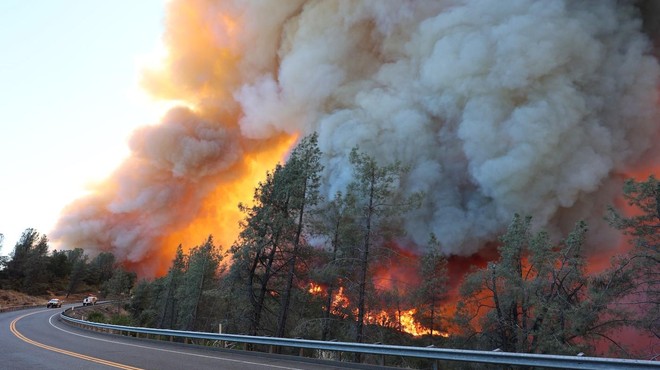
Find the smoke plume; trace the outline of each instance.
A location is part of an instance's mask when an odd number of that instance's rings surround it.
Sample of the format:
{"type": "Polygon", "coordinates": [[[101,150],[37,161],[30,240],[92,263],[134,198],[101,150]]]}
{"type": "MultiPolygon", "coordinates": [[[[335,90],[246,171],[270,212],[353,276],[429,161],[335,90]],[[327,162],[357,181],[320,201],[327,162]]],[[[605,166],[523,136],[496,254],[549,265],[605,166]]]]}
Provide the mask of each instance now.
{"type": "Polygon", "coordinates": [[[356,145],[384,163],[399,159],[413,168],[402,183],[404,192],[425,191],[424,206],[407,217],[405,225],[410,244],[423,245],[433,231],[447,254],[470,255],[500,234],[515,212],[532,215],[538,227],[562,233],[580,218],[598,230],[606,204],[614,202],[623,175],[657,169],[658,105],[659,64],[652,53],[653,43],[643,31],[641,8],[623,1],[448,0],[444,1],[234,1],[174,0],[169,3],[165,40],[170,50],[165,69],[145,73],[144,86],[157,97],[182,101],[188,106],[171,110],[160,124],[139,129],[130,140],[132,156],[92,195],[75,201],[64,211],[53,236],[65,246],[112,252],[147,275],[162,272],[178,243],[198,243],[211,232],[227,247],[236,236],[237,202],[250,200],[256,182],[284,156],[298,137],[317,131],[325,165],[323,193],[330,197],[352,178],[347,154],[356,145]]]}

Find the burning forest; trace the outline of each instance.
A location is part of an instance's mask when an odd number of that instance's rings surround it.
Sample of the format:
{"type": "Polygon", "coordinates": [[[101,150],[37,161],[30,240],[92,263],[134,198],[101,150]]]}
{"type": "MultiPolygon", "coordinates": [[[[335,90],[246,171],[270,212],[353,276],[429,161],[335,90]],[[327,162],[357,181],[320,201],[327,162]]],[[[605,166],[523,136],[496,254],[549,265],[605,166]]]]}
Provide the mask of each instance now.
{"type": "MultiPolygon", "coordinates": [[[[532,217],[525,235],[545,231],[549,241],[576,234],[575,225],[584,220],[590,229],[583,248],[584,256],[611,256],[627,248],[618,231],[603,220],[608,205],[620,203],[625,178],[643,179],[660,169],[658,84],[660,71],[657,55],[658,11],[652,2],[514,0],[496,4],[481,0],[440,1],[233,1],[173,0],[168,3],[165,40],[168,52],[161,68],[144,72],[143,85],[156,98],[181,102],[158,123],[136,130],[130,140],[131,156],[88,196],[73,201],[63,212],[52,236],[64,248],[82,248],[91,253],[112,252],[124,266],[149,279],[172,275],[177,255],[201,253],[203,239],[226,254],[223,278],[246,282],[252,293],[241,302],[251,308],[241,329],[252,334],[291,335],[291,317],[313,317],[300,302],[314,300],[324,319],[315,328],[325,340],[342,328],[326,326],[332,317],[358,323],[354,338],[362,340],[363,325],[379,325],[418,336],[447,337],[453,328],[434,319],[454,315],[460,282],[470,267],[486,268],[499,257],[500,237],[510,230],[515,213],[532,217]],[[261,323],[265,316],[274,323],[267,331],[261,323]],[[417,296],[403,302],[400,297],[415,292],[417,296]],[[305,185],[281,190],[282,184],[305,185]]],[[[532,276],[545,276],[546,270],[533,270],[532,276]]]]}

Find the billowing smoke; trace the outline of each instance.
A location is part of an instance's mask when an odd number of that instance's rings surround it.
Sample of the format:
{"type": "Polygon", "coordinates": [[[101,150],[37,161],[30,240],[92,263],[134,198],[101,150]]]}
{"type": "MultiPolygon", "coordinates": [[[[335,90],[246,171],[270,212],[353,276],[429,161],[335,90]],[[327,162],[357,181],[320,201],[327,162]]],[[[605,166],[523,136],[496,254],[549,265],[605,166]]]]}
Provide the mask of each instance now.
{"type": "Polygon", "coordinates": [[[617,195],[622,174],[658,169],[658,152],[653,146],[659,137],[657,84],[660,68],[652,53],[652,43],[642,30],[642,16],[635,4],[619,1],[448,0],[444,1],[235,1],[175,0],[169,3],[168,29],[165,38],[169,51],[167,69],[145,73],[144,85],[158,98],[182,100],[189,107],[172,110],[160,124],[139,129],[130,141],[132,156],[93,194],[70,205],[61,218],[53,236],[66,246],[111,251],[148,274],[161,271],[179,242],[197,243],[212,232],[227,246],[236,235],[237,201],[249,201],[257,180],[279,160],[283,159],[295,138],[317,131],[324,156],[324,193],[329,196],[343,189],[352,176],[347,154],[356,145],[385,163],[399,159],[413,168],[403,183],[405,192],[425,191],[425,205],[405,219],[410,243],[424,244],[433,231],[447,254],[469,255],[497,237],[516,212],[533,215],[539,227],[562,232],[580,217],[598,229],[606,206],[617,195]]]}

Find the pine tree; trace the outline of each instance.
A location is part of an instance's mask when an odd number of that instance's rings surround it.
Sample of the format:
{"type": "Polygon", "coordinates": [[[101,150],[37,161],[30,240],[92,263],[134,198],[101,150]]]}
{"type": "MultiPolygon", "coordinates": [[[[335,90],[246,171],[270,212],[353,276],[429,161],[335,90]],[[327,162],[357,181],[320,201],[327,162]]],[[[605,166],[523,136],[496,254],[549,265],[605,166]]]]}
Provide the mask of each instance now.
{"type": "Polygon", "coordinates": [[[359,152],[355,147],[350,154],[350,162],[354,170],[354,179],[347,190],[350,195],[356,199],[356,214],[361,230],[362,241],[358,247],[359,254],[358,279],[358,293],[356,331],[356,342],[362,342],[364,335],[363,331],[366,308],[367,286],[369,274],[369,262],[373,247],[387,238],[403,234],[401,230],[395,226],[402,215],[409,210],[418,206],[421,195],[415,194],[409,197],[403,197],[398,191],[398,183],[407,169],[397,162],[389,165],[381,166],[377,163],[375,158],[359,152]]]}
{"type": "Polygon", "coordinates": [[[640,182],[630,179],[625,182],[623,190],[623,196],[628,205],[634,209],[632,216],[627,217],[613,207],[608,208],[608,220],[612,226],[620,230],[629,237],[632,247],[626,255],[616,261],[618,268],[614,269],[622,275],[627,274],[631,275],[632,282],[628,292],[628,299],[636,304],[636,313],[629,315],[629,321],[635,325],[649,331],[655,338],[660,339],[660,183],[653,175],[646,180],[640,182]]]}
{"type": "Polygon", "coordinates": [[[265,181],[259,183],[254,195],[254,205],[250,207],[240,204],[239,208],[247,217],[240,223],[241,231],[238,239],[231,248],[233,275],[238,277],[245,285],[245,290],[252,307],[251,322],[249,332],[253,336],[262,330],[262,315],[265,311],[269,313],[273,312],[274,297],[280,293],[273,290],[274,286],[273,280],[287,262],[283,257],[283,250],[288,240],[292,240],[292,230],[295,230],[295,224],[290,216],[291,196],[285,178],[284,167],[278,164],[272,173],[267,173],[265,181]]]}
{"type": "Polygon", "coordinates": [[[462,338],[476,338],[471,347],[517,352],[564,354],[593,351],[591,340],[607,338],[616,344],[616,339],[608,335],[609,331],[621,325],[621,321],[611,306],[620,297],[622,278],[611,279],[609,273],[588,277],[585,272],[585,258],[582,251],[588,229],[584,222],[578,222],[566,239],[556,245],[551,242],[548,234],[542,231],[535,234],[531,233],[531,217],[523,218],[516,214],[506,233],[500,239],[499,260],[489,263],[486,268],[477,270],[467,276],[461,288],[461,301],[457,307],[456,326],[463,329],[462,338]],[[616,287],[606,287],[610,283],[616,287]]]}
{"type": "Polygon", "coordinates": [[[10,283],[14,288],[29,294],[41,294],[45,293],[48,287],[49,276],[48,275],[49,251],[48,240],[46,236],[41,234],[34,229],[28,228],[23,233],[20,239],[16,244],[10,260],[7,264],[7,274],[10,280],[10,283]]]}
{"type": "Polygon", "coordinates": [[[49,261],[48,268],[49,273],[53,278],[64,279],[70,276],[72,267],[68,259],[66,251],[60,251],[54,250],[51,254],[49,261]]]}
{"type": "Polygon", "coordinates": [[[107,295],[117,300],[117,313],[119,313],[124,300],[128,295],[136,279],[136,274],[125,270],[121,267],[116,269],[113,275],[107,282],[103,284],[102,289],[107,295]]]}
{"type": "Polygon", "coordinates": [[[157,324],[158,317],[158,313],[156,309],[155,295],[158,288],[158,280],[151,282],[143,279],[138,282],[134,289],[129,306],[130,311],[133,317],[133,321],[137,323],[138,326],[153,327],[157,324]]]}
{"type": "Polygon", "coordinates": [[[202,306],[209,303],[204,301],[204,293],[216,287],[217,283],[217,271],[221,258],[217,248],[214,244],[212,236],[209,236],[204,244],[195,247],[190,250],[181,284],[177,289],[176,294],[179,307],[177,320],[179,328],[186,330],[192,330],[196,328],[203,328],[205,325],[198,325],[198,320],[202,306]]]}
{"type": "Polygon", "coordinates": [[[330,334],[332,317],[336,309],[334,299],[338,290],[349,281],[357,260],[353,246],[358,245],[360,241],[360,230],[355,220],[355,199],[351,196],[338,192],[332,200],[315,211],[313,219],[313,233],[316,237],[325,239],[329,245],[325,251],[324,262],[321,269],[315,274],[314,279],[326,287],[321,334],[321,340],[326,340],[330,334]]]}
{"type": "Polygon", "coordinates": [[[287,321],[298,260],[302,257],[301,250],[304,246],[303,235],[307,215],[312,207],[316,206],[319,200],[320,172],[322,168],[320,161],[321,154],[317,142],[319,136],[315,133],[302,139],[292,152],[290,157],[284,167],[282,180],[285,188],[290,197],[289,217],[293,222],[289,223],[293,228],[291,235],[290,245],[287,252],[289,256],[286,262],[288,269],[285,286],[281,294],[280,307],[276,336],[283,337],[285,333],[287,321]]]}
{"type": "Polygon", "coordinates": [[[421,278],[419,286],[413,290],[413,301],[418,309],[416,313],[416,317],[423,326],[430,329],[430,344],[434,345],[434,335],[442,325],[440,319],[441,307],[441,303],[447,299],[448,285],[448,276],[447,259],[440,251],[440,246],[436,236],[432,234],[429,241],[427,249],[424,254],[420,257],[420,266],[419,270],[421,278]]]}
{"type": "Polygon", "coordinates": [[[68,284],[66,297],[68,297],[71,293],[75,293],[79,285],[82,281],[85,275],[87,266],[87,260],[88,256],[84,254],[84,250],[80,248],[75,249],[67,252],[68,259],[71,266],[71,272],[69,276],[69,284],[68,284]]]}
{"type": "Polygon", "coordinates": [[[157,299],[159,312],[158,317],[158,328],[175,328],[177,323],[178,311],[178,297],[176,293],[182,283],[184,271],[185,271],[186,257],[183,252],[181,243],[177,248],[172,264],[167,274],[162,280],[163,286],[157,299]]]}

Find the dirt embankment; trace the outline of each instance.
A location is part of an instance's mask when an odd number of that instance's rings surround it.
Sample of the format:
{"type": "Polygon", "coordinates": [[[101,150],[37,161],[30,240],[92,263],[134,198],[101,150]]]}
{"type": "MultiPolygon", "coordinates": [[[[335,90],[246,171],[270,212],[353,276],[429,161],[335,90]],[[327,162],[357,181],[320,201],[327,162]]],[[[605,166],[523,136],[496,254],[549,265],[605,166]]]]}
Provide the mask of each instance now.
{"type": "Polygon", "coordinates": [[[70,303],[77,303],[82,304],[82,301],[88,294],[72,294],[67,297],[63,294],[54,294],[42,296],[31,296],[17,291],[0,289],[0,309],[23,306],[44,305],[52,298],[60,298],[65,304],[70,303]]]}
{"type": "Polygon", "coordinates": [[[46,297],[40,297],[32,296],[22,293],[10,290],[0,290],[0,309],[5,308],[21,306],[44,305],[47,303],[50,298],[46,297]]]}
{"type": "Polygon", "coordinates": [[[0,310],[24,306],[42,305],[45,307],[48,301],[52,298],[58,298],[62,300],[64,304],[75,303],[77,308],[69,312],[69,316],[79,319],[88,319],[91,313],[100,313],[108,322],[113,315],[126,315],[130,314],[123,308],[118,308],[118,304],[101,304],[84,307],[80,307],[84,298],[89,294],[71,294],[67,297],[61,294],[53,294],[45,296],[31,296],[17,291],[0,289],[0,310]]]}

